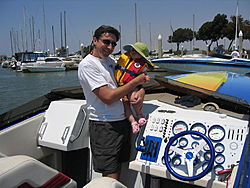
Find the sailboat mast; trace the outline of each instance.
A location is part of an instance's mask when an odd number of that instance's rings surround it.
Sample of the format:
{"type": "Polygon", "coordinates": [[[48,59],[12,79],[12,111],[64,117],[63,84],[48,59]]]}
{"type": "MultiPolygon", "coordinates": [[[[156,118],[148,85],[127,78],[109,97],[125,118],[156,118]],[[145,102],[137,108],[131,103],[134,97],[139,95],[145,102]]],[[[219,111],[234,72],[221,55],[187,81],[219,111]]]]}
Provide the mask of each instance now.
{"type": "Polygon", "coordinates": [[[12,36],[12,32],[10,30],[10,35],[11,47],[11,55],[13,55],[13,47],[12,36]]]}
{"type": "Polygon", "coordinates": [[[27,31],[26,16],[26,10],[24,5],[23,7],[24,21],[24,41],[26,45],[26,49],[24,50],[28,51],[28,44],[27,31]]]}
{"type": "Polygon", "coordinates": [[[136,11],[137,7],[136,9],[136,2],[135,4],[135,30],[136,42],[138,42],[137,29],[137,9],[136,11]]]}
{"type": "MultiPolygon", "coordinates": [[[[67,48],[66,41],[66,11],[64,11],[64,34],[65,40],[64,38],[65,42],[65,48],[67,48]]],[[[68,57],[68,54],[67,55],[68,57]]]]}
{"type": "Polygon", "coordinates": [[[52,26],[52,31],[53,45],[53,52],[55,56],[55,48],[54,35],[54,26],[52,26]]]}
{"type": "Polygon", "coordinates": [[[46,26],[45,15],[44,4],[44,0],[43,1],[43,15],[44,29],[44,53],[47,49],[47,45],[46,32],[46,26]]]}
{"type": "Polygon", "coordinates": [[[237,41],[238,27],[238,0],[237,1],[236,14],[236,24],[235,37],[234,49],[238,48],[237,47],[237,41]]]}
{"type": "Polygon", "coordinates": [[[152,44],[151,31],[151,23],[149,23],[149,27],[150,35],[150,51],[152,51],[152,44]]]}
{"type": "Polygon", "coordinates": [[[195,43],[194,39],[195,41],[195,36],[194,31],[195,33],[194,29],[195,31],[194,21],[195,23],[195,15],[193,13],[193,51],[195,47],[195,43]]]}
{"type": "Polygon", "coordinates": [[[62,28],[62,13],[60,13],[60,26],[61,40],[61,50],[63,46],[63,41],[62,28]]]}

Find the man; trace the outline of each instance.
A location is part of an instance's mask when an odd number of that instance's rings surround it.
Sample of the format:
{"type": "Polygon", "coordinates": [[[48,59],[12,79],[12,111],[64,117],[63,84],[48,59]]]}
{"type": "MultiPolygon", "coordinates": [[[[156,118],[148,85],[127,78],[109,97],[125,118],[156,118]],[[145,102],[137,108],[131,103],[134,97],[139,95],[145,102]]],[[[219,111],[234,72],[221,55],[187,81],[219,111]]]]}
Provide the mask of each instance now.
{"type": "MultiPolygon", "coordinates": [[[[113,53],[116,43],[120,38],[120,33],[114,27],[102,25],[96,30],[92,40],[94,47],[91,53],[84,58],[79,65],[78,70],[78,75],[88,106],[90,123],[89,127],[90,131],[90,140],[93,159],[94,171],[102,173],[103,176],[107,176],[115,179],[119,179],[120,164],[129,160],[130,150],[130,140],[131,128],[129,123],[125,116],[123,103],[128,103],[128,101],[122,101],[121,99],[130,92],[134,90],[137,86],[142,84],[149,80],[149,77],[144,74],[138,76],[126,85],[121,87],[117,87],[117,83],[114,77],[114,70],[116,63],[109,55],[113,53]]],[[[142,88],[137,94],[133,103],[141,106],[145,92],[142,88]]]]}

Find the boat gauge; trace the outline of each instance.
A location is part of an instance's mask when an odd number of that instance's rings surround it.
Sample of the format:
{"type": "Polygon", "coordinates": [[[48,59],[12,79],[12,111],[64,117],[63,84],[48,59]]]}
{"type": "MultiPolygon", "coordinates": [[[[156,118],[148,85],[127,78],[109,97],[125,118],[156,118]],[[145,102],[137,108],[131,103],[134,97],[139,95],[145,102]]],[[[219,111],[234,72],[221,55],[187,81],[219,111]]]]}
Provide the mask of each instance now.
{"type": "Polygon", "coordinates": [[[206,151],[210,151],[210,148],[208,144],[207,144],[202,148],[206,151]]]}
{"type": "Polygon", "coordinates": [[[208,162],[206,162],[202,164],[202,170],[205,170],[207,167],[208,166],[208,162]]]}
{"type": "Polygon", "coordinates": [[[206,152],[205,154],[204,152],[204,158],[207,162],[208,161],[211,159],[211,153],[210,152],[206,152]]]}
{"type": "Polygon", "coordinates": [[[175,152],[171,149],[171,146],[168,152],[169,155],[171,155],[175,152]]]}
{"type": "MultiPolygon", "coordinates": [[[[201,123],[196,123],[192,125],[190,130],[192,131],[196,131],[201,133],[205,135],[206,133],[206,127],[201,123]]],[[[192,135],[193,138],[196,139],[200,139],[202,138],[196,135],[192,135]]]]}
{"type": "Polygon", "coordinates": [[[172,146],[176,146],[178,142],[178,140],[174,140],[172,144],[172,146]]]}
{"type": "Polygon", "coordinates": [[[221,154],[219,154],[215,156],[215,161],[217,164],[221,164],[225,162],[225,156],[221,154]]]}
{"type": "Polygon", "coordinates": [[[215,146],[215,152],[218,153],[223,153],[225,149],[225,146],[223,144],[219,143],[218,142],[215,146]]]}
{"type": "Polygon", "coordinates": [[[209,138],[214,141],[220,141],[224,138],[225,134],[225,131],[223,127],[219,125],[215,125],[213,126],[209,129],[208,134],[209,138]]]}
{"type": "Polygon", "coordinates": [[[178,121],[174,123],[173,128],[173,134],[175,135],[181,132],[186,131],[187,131],[187,124],[183,121],[178,121]]]}
{"type": "Polygon", "coordinates": [[[182,162],[180,157],[179,156],[175,156],[174,158],[173,156],[172,163],[174,166],[179,166],[181,163],[182,162]]]}
{"type": "Polygon", "coordinates": [[[180,138],[179,142],[179,146],[182,147],[182,148],[187,146],[188,144],[188,140],[187,139],[183,137],[184,138],[180,138]]]}
{"type": "Polygon", "coordinates": [[[195,141],[195,143],[194,141],[191,145],[193,149],[197,147],[199,144],[199,143],[195,141]]]}
{"type": "Polygon", "coordinates": [[[214,172],[217,176],[218,174],[219,171],[224,170],[223,166],[219,165],[216,165],[214,168],[214,172]]]}

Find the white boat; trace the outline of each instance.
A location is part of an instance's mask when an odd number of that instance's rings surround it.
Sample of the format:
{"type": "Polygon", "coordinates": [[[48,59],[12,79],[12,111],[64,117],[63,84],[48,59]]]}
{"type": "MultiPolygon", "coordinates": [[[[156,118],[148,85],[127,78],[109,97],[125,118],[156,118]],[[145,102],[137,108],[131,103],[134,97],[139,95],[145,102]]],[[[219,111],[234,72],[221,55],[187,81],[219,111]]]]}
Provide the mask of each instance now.
{"type": "Polygon", "coordinates": [[[63,65],[67,67],[67,66],[71,66],[75,64],[76,62],[70,59],[71,58],[61,57],[38,57],[36,63],[33,65],[38,66],[59,66],[63,65]]]}
{"type": "Polygon", "coordinates": [[[10,61],[6,60],[1,63],[2,68],[9,68],[10,64],[10,61]]]}
{"type": "Polygon", "coordinates": [[[17,60],[17,69],[18,71],[27,72],[25,71],[29,72],[26,67],[29,66],[53,66],[51,67],[62,66],[69,67],[73,66],[76,62],[66,57],[53,57],[43,56],[45,55],[41,52],[24,52],[20,53],[16,53],[15,55],[17,60]]]}
{"type": "Polygon", "coordinates": [[[35,66],[26,66],[27,71],[26,72],[36,73],[43,72],[61,72],[66,70],[66,67],[60,66],[37,66],[33,65],[35,66]]]}
{"type": "Polygon", "coordinates": [[[33,187],[48,187],[52,185],[56,187],[115,188],[142,188],[146,187],[157,188],[163,187],[214,188],[242,188],[249,187],[248,177],[250,169],[249,164],[249,105],[241,109],[239,104],[229,105],[233,110],[228,109],[225,101],[217,100],[219,108],[216,112],[206,111],[210,109],[203,106],[210,105],[213,101],[203,99],[201,104],[188,108],[174,102],[179,95],[184,95],[184,93],[176,95],[177,92],[154,83],[145,84],[146,94],[143,110],[143,114],[147,115],[148,122],[137,135],[132,135],[131,141],[132,147],[130,161],[122,165],[121,177],[119,181],[108,178],[102,178],[100,174],[93,171],[88,132],[88,112],[82,91],[80,86],[52,90],[51,92],[17,108],[0,115],[0,187],[20,187],[29,185],[33,187]],[[240,112],[233,111],[240,109],[240,112]]]}

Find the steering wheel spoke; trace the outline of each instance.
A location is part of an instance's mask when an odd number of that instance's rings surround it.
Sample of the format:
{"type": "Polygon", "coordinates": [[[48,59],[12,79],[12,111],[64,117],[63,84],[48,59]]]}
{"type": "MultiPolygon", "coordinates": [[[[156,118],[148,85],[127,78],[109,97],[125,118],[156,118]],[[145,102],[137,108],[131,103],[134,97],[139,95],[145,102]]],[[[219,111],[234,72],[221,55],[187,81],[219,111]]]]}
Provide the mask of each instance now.
{"type": "Polygon", "coordinates": [[[183,156],[184,154],[184,150],[181,149],[175,146],[171,146],[171,149],[178,154],[183,156]]]}
{"type": "Polygon", "coordinates": [[[194,148],[194,151],[196,155],[199,151],[201,151],[203,147],[207,144],[205,140],[201,140],[201,143],[194,148]]]}
{"type": "Polygon", "coordinates": [[[187,170],[189,178],[190,177],[192,177],[194,173],[193,170],[193,168],[194,164],[193,166],[194,159],[189,159],[191,160],[186,160],[187,170]]]}

